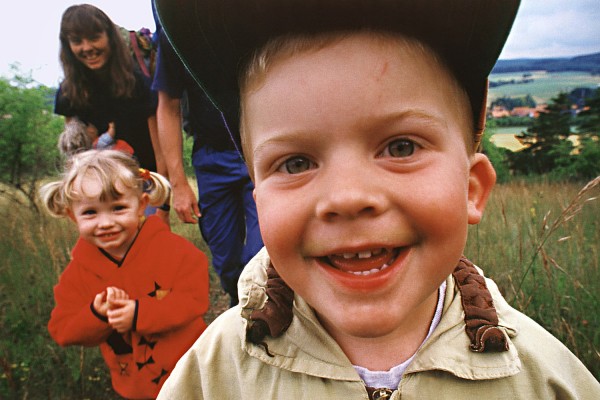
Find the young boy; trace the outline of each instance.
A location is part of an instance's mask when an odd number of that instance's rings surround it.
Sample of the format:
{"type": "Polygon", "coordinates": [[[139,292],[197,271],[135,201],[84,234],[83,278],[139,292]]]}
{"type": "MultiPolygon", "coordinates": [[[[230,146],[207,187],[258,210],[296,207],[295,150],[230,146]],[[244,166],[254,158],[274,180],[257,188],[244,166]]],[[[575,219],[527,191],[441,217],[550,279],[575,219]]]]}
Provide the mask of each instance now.
{"type": "Polygon", "coordinates": [[[176,3],[160,0],[156,3],[164,28],[189,70],[226,115],[235,120],[237,103],[230,93],[239,93],[240,121],[244,155],[256,187],[254,192],[265,249],[250,262],[239,281],[240,305],[217,319],[178,364],[160,394],[159,399],[191,398],[264,399],[287,398],[383,399],[418,398],[600,398],[600,384],[567,349],[540,326],[505,303],[495,284],[462,256],[469,224],[479,223],[496,176],[488,159],[477,151],[485,115],[486,78],[497,59],[518,8],[518,1],[440,0],[251,1],[183,0],[176,3]]]}

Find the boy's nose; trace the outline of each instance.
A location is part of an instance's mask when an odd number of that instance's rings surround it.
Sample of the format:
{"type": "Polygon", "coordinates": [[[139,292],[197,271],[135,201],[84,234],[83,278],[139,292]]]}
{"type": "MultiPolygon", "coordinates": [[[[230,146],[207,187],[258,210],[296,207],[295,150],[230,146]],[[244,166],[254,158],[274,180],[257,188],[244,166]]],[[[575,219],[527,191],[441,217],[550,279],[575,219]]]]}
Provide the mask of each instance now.
{"type": "Polygon", "coordinates": [[[364,171],[342,177],[340,173],[338,176],[325,181],[322,187],[322,192],[316,207],[316,212],[318,217],[325,220],[332,220],[338,218],[348,218],[373,217],[379,215],[385,211],[388,201],[385,193],[381,188],[377,189],[377,177],[368,177],[364,171]]]}

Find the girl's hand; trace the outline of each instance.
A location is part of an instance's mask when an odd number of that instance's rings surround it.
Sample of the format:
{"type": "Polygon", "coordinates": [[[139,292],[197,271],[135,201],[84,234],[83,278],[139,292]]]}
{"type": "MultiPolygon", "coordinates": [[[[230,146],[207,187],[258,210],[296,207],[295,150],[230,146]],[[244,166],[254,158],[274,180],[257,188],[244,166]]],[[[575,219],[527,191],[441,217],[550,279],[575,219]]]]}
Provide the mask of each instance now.
{"type": "Polygon", "coordinates": [[[107,295],[106,296],[106,300],[108,304],[108,309],[111,310],[119,307],[114,303],[121,300],[128,300],[129,298],[128,294],[124,290],[114,287],[108,287],[106,290],[107,295]]]}
{"type": "Polygon", "coordinates": [[[130,331],[132,327],[136,304],[135,300],[123,299],[113,301],[114,308],[109,309],[107,312],[108,321],[112,328],[120,333],[124,333],[130,331]]]}
{"type": "Polygon", "coordinates": [[[93,302],[93,306],[96,312],[100,315],[106,318],[109,305],[108,307],[107,297],[107,293],[108,292],[104,291],[102,292],[97,294],[94,299],[93,302]]]}

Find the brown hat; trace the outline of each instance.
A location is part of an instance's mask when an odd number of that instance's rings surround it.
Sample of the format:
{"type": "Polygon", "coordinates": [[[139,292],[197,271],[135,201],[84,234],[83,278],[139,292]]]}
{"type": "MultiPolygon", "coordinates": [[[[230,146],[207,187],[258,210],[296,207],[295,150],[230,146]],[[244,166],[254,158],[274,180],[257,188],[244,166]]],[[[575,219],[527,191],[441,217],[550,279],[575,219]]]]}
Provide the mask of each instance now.
{"type": "Polygon", "coordinates": [[[239,97],[238,76],[251,55],[272,38],[288,34],[367,29],[396,32],[411,36],[426,43],[438,53],[468,93],[473,113],[475,127],[483,130],[488,75],[495,64],[505,42],[517,12],[520,0],[154,0],[162,26],[173,46],[194,78],[218,108],[222,111],[232,127],[238,127],[239,97]]]}

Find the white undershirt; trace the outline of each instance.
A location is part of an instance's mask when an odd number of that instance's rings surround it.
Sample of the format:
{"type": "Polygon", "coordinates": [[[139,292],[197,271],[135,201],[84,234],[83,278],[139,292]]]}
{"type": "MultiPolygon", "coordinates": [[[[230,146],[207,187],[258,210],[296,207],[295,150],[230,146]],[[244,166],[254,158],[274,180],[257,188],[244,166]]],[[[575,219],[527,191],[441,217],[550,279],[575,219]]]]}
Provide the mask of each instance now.
{"type": "MultiPolygon", "coordinates": [[[[365,368],[355,365],[354,367],[366,386],[374,388],[382,388],[395,389],[397,388],[406,369],[415,356],[416,351],[409,359],[387,371],[371,371],[365,368]]],[[[434,316],[431,322],[428,333],[426,337],[419,347],[420,348],[428,339],[439,323],[441,318],[445,296],[446,286],[446,282],[444,281],[438,290],[438,300],[434,316]]]]}

